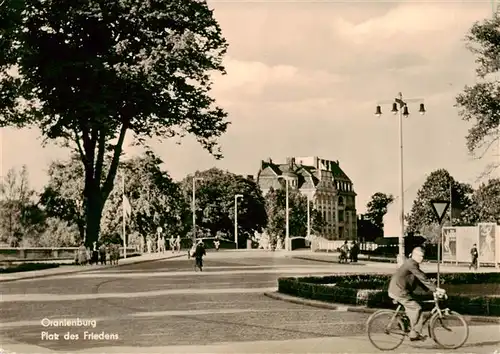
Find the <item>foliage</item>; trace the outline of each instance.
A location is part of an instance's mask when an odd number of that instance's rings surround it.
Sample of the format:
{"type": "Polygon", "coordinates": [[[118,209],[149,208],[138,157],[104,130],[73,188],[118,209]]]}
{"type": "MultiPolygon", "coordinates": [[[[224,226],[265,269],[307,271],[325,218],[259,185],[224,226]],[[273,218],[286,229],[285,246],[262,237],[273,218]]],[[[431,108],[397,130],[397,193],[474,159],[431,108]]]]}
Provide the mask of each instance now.
{"type": "Polygon", "coordinates": [[[49,181],[40,195],[40,203],[49,217],[58,218],[74,225],[79,229],[79,240],[84,240],[85,236],[85,216],[83,192],[84,178],[84,169],[77,156],[73,155],[68,161],[56,161],[51,163],[48,170],[49,181]]]}
{"type": "MultiPolygon", "coordinates": [[[[286,234],[286,188],[275,189],[271,188],[265,196],[266,204],[266,209],[268,217],[268,224],[266,230],[273,244],[279,238],[284,238],[286,234]]],[[[289,188],[289,233],[290,237],[297,236],[305,236],[307,233],[307,205],[308,201],[306,196],[302,195],[297,189],[289,188]]],[[[320,213],[314,209],[312,202],[310,202],[311,233],[321,233],[322,229],[326,224],[320,213]]]]}
{"type": "MultiPolygon", "coordinates": [[[[172,180],[168,174],[159,168],[163,161],[155,156],[153,152],[149,151],[141,156],[130,159],[121,163],[120,170],[124,175],[126,194],[131,204],[133,213],[130,222],[127,222],[127,233],[135,231],[144,236],[149,235],[155,235],[157,226],[161,226],[166,234],[185,234],[183,224],[189,212],[182,196],[179,186],[172,180]]],[[[83,199],[80,189],[84,182],[83,170],[79,162],[75,157],[65,162],[58,162],[52,163],[49,169],[49,182],[41,195],[41,201],[48,215],[59,218],[79,227],[82,235],[82,229],[85,225],[83,199]]],[[[121,243],[122,225],[123,218],[122,207],[122,188],[120,180],[120,187],[113,190],[103,210],[103,216],[101,220],[101,239],[110,241],[114,243],[121,243]]]]}
{"type": "Polygon", "coordinates": [[[226,114],[209,95],[211,87],[210,72],[225,73],[221,64],[227,45],[212,12],[204,1],[191,0],[181,1],[160,0],[152,2],[136,0],[122,1],[113,0],[107,1],[86,0],[74,2],[27,0],[6,0],[5,7],[10,10],[2,14],[2,38],[0,56],[0,126],[33,126],[40,129],[44,137],[72,148],[77,152],[84,169],[84,189],[87,241],[89,245],[98,238],[101,217],[106,200],[112,192],[126,133],[132,132],[135,144],[143,144],[151,137],[163,139],[192,134],[203,147],[217,157],[221,157],[216,141],[227,129],[226,114]],[[107,155],[110,159],[108,170],[103,169],[107,155]]]}
{"type": "MultiPolygon", "coordinates": [[[[452,202],[451,208],[453,215],[453,225],[460,224],[463,220],[463,213],[471,206],[471,195],[474,189],[469,185],[455,181],[451,175],[444,169],[438,169],[429,175],[423,185],[417,193],[417,197],[414,202],[410,213],[405,216],[408,223],[408,232],[420,233],[425,237],[424,228],[437,223],[430,201],[433,199],[450,200],[450,185],[452,202]]],[[[450,222],[449,214],[442,221],[450,222]]]]}
{"type": "MultiPolygon", "coordinates": [[[[483,157],[492,145],[500,139],[499,131],[500,127],[500,81],[493,79],[493,74],[500,72],[500,16],[496,15],[493,19],[487,19],[480,23],[476,22],[472,27],[466,37],[468,48],[475,55],[478,66],[476,70],[478,76],[481,80],[472,86],[466,86],[463,92],[456,97],[456,105],[459,109],[461,119],[474,122],[466,137],[468,152],[475,154],[479,153],[479,158],[483,157]],[[487,75],[492,76],[490,80],[487,75]]],[[[500,166],[497,162],[490,167],[490,172],[500,166]]]]}
{"type": "Polygon", "coordinates": [[[74,225],[69,225],[67,222],[57,218],[47,218],[45,221],[45,228],[38,238],[37,247],[74,247],[78,245],[81,241],[79,232],[78,228],[74,225]]]}
{"type": "Polygon", "coordinates": [[[366,242],[374,241],[376,238],[384,236],[384,229],[383,219],[388,210],[387,209],[388,205],[394,201],[394,197],[390,194],[378,192],[371,196],[370,200],[367,204],[367,211],[360,220],[358,218],[358,237],[366,242]]]}
{"type": "MultiPolygon", "coordinates": [[[[387,289],[391,274],[347,274],[322,277],[278,278],[278,292],[310,299],[336,303],[340,303],[381,308],[395,308],[387,294],[387,289]]],[[[449,298],[446,305],[455,311],[465,314],[495,316],[500,316],[500,299],[493,294],[482,296],[470,296],[459,294],[448,294],[449,298]]],[[[446,290],[446,284],[500,284],[500,275],[491,273],[445,273],[441,275],[442,285],[446,290]]],[[[431,279],[436,277],[436,274],[427,274],[431,279]]]]}
{"type": "Polygon", "coordinates": [[[13,168],[9,170],[3,179],[0,184],[0,232],[1,242],[5,242],[12,247],[18,247],[23,237],[29,235],[33,237],[39,233],[43,227],[44,215],[34,201],[34,192],[29,185],[29,179],[27,167],[23,166],[19,172],[13,168]]]}
{"type": "Polygon", "coordinates": [[[474,192],[472,196],[472,206],[466,211],[465,216],[470,223],[489,222],[494,222],[500,224],[500,179],[491,179],[486,183],[482,183],[474,192]]]}
{"type": "Polygon", "coordinates": [[[195,182],[196,236],[201,237],[214,237],[219,233],[233,236],[229,239],[234,240],[235,210],[235,196],[240,193],[243,197],[238,199],[238,241],[239,245],[247,239],[253,237],[255,232],[262,232],[268,221],[265,206],[265,202],[260,189],[257,184],[253,181],[232,173],[213,168],[187,177],[180,183],[186,201],[192,205],[193,178],[197,178],[195,182]]]}

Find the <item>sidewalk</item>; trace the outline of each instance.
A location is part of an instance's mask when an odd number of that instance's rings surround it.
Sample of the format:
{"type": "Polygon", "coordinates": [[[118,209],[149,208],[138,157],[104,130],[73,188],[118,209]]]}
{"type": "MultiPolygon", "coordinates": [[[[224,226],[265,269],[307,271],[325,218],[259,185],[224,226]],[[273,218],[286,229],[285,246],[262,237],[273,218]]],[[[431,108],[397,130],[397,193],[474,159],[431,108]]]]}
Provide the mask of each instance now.
{"type": "MultiPolygon", "coordinates": [[[[104,342],[101,347],[85,349],[78,351],[64,351],[68,353],[99,353],[114,354],[137,353],[164,354],[197,353],[201,354],[216,353],[233,354],[246,353],[250,354],[257,353],[267,354],[284,353],[290,354],[317,353],[374,353],[378,352],[369,341],[366,335],[357,336],[341,337],[333,336],[299,339],[241,342],[225,342],[206,345],[186,345],[146,347],[112,346],[111,342],[104,342]]],[[[462,353],[489,354],[497,352],[500,344],[497,325],[486,325],[484,326],[471,326],[468,340],[462,348],[447,352],[451,353],[462,353]]],[[[392,352],[397,353],[443,353],[448,351],[437,347],[431,339],[420,342],[412,342],[405,340],[400,347],[392,352]]],[[[54,351],[37,346],[17,343],[5,343],[0,350],[6,350],[6,353],[57,353],[60,351],[54,351]]]]}
{"type": "Polygon", "coordinates": [[[91,265],[81,266],[77,265],[61,266],[56,268],[12,273],[0,274],[0,283],[29,279],[48,277],[58,275],[62,275],[76,273],[88,272],[105,269],[116,268],[127,265],[144,263],[167,259],[186,257],[188,253],[184,252],[173,254],[169,251],[164,253],[158,253],[144,254],[140,256],[131,257],[131,258],[120,259],[118,265],[91,265]]]}

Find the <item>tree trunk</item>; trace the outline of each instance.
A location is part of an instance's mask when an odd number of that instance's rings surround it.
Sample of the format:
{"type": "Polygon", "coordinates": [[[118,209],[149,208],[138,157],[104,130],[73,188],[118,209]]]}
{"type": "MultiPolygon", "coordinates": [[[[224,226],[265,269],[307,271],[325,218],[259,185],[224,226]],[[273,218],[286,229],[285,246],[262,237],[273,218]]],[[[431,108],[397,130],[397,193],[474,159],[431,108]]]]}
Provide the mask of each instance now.
{"type": "Polygon", "coordinates": [[[95,195],[87,199],[86,222],[86,229],[85,246],[91,247],[94,242],[98,241],[99,237],[100,227],[100,223],[102,215],[103,207],[103,203],[99,197],[100,191],[95,191],[95,195]]]}

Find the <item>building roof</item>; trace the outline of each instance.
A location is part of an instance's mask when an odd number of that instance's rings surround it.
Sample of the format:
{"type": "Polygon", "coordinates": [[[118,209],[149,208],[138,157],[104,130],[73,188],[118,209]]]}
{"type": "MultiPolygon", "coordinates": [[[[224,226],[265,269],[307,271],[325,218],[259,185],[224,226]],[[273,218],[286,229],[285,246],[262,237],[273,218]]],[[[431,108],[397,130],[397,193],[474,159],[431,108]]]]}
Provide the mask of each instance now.
{"type": "MultiPolygon", "coordinates": [[[[312,189],[318,186],[320,179],[318,177],[319,169],[313,166],[297,164],[293,158],[288,158],[288,163],[280,164],[274,163],[270,158],[266,161],[261,161],[261,166],[257,178],[260,182],[263,188],[268,188],[274,183],[267,183],[263,181],[266,176],[272,177],[281,176],[287,176],[297,178],[298,186],[299,189],[312,189]]],[[[338,162],[330,163],[330,171],[335,180],[342,179],[340,180],[351,182],[349,178],[339,166],[338,162]]]]}

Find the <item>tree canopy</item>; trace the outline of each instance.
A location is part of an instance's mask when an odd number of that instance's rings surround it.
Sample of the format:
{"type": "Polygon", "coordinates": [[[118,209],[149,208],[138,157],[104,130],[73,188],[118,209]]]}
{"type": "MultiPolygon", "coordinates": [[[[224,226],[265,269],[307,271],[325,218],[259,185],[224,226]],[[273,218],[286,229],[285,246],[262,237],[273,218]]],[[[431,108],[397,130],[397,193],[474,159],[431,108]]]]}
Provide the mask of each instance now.
{"type": "Polygon", "coordinates": [[[365,241],[373,241],[378,238],[384,236],[384,228],[383,219],[388,210],[388,205],[394,201],[394,197],[390,194],[386,194],[378,191],[377,193],[373,194],[367,204],[367,210],[362,219],[358,220],[358,237],[362,238],[365,241]]]}
{"type": "Polygon", "coordinates": [[[262,232],[267,223],[267,217],[264,198],[258,185],[253,181],[238,175],[214,168],[185,177],[181,184],[185,200],[192,204],[193,177],[197,179],[195,183],[196,218],[197,236],[203,236],[203,229],[213,238],[219,232],[234,241],[235,207],[235,196],[240,193],[243,197],[238,202],[238,242],[240,246],[247,239],[253,237],[255,232],[262,232]]]}
{"type": "Polygon", "coordinates": [[[469,223],[492,222],[500,224],[500,179],[489,179],[486,183],[482,183],[474,192],[472,195],[472,206],[464,213],[469,223]]]}
{"type": "Polygon", "coordinates": [[[52,140],[75,150],[84,168],[84,191],[87,241],[89,245],[98,238],[101,217],[105,203],[113,188],[126,134],[131,132],[135,143],[144,144],[152,137],[163,139],[192,134],[202,146],[218,158],[222,157],[216,141],[227,130],[226,114],[209,95],[211,87],[211,72],[225,73],[221,63],[227,47],[219,26],[205,1],[194,0],[178,1],[162,0],[152,1],[130,0],[124,1],[112,0],[108,1],[86,0],[78,1],[6,0],[1,16],[0,67],[0,126],[33,126],[40,129],[45,140],[52,140]],[[103,169],[107,155],[110,159],[108,170],[103,169]]]}
{"type": "MultiPolygon", "coordinates": [[[[471,195],[473,190],[470,185],[456,181],[446,169],[438,169],[430,174],[422,186],[418,191],[412,207],[410,213],[405,216],[408,223],[408,231],[411,232],[421,233],[425,227],[436,223],[436,218],[432,209],[431,200],[435,199],[450,200],[450,186],[451,188],[451,207],[454,226],[463,223],[463,214],[471,205],[471,195]]],[[[443,222],[451,222],[448,214],[443,220],[443,222]]]]}
{"type": "MultiPolygon", "coordinates": [[[[272,242],[276,242],[277,238],[284,238],[286,234],[286,192],[285,188],[281,188],[277,189],[271,188],[265,196],[268,219],[268,224],[266,230],[272,242]]],[[[290,237],[297,236],[307,236],[307,196],[301,194],[298,190],[291,188],[289,190],[289,233],[290,237]]],[[[314,209],[312,202],[310,202],[311,234],[317,233],[321,233],[322,228],[326,225],[320,213],[314,209]]]]}
{"type": "MultiPolygon", "coordinates": [[[[476,72],[480,80],[472,86],[466,86],[463,92],[456,97],[456,103],[462,120],[474,122],[466,137],[467,147],[470,153],[476,155],[480,158],[484,156],[495,143],[499,144],[500,134],[500,80],[494,76],[500,71],[500,16],[496,15],[493,19],[488,19],[474,24],[466,36],[467,45],[469,49],[476,57],[477,68],[476,72]]],[[[500,167],[500,163],[493,163],[486,172],[487,174],[500,167]]]]}

